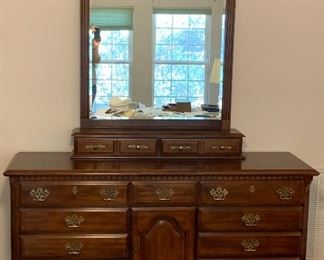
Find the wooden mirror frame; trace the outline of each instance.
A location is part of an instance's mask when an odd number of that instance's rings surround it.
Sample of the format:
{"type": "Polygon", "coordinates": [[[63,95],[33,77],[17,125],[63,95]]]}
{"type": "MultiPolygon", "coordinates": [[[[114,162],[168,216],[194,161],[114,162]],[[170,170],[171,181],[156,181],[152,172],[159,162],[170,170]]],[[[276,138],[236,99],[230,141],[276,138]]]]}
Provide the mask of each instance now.
{"type": "Polygon", "coordinates": [[[80,120],[81,128],[94,128],[117,129],[127,129],[131,128],[144,129],[184,129],[188,130],[193,129],[218,130],[230,130],[231,108],[232,77],[233,55],[234,44],[235,14],[236,0],[226,0],[226,8],[225,12],[226,16],[225,31],[226,31],[225,38],[224,71],[223,95],[221,120],[163,120],[145,119],[123,120],[107,120],[89,119],[89,91],[88,87],[89,67],[89,24],[90,0],[81,0],[81,48],[80,52],[81,56],[81,89],[80,120]]]}

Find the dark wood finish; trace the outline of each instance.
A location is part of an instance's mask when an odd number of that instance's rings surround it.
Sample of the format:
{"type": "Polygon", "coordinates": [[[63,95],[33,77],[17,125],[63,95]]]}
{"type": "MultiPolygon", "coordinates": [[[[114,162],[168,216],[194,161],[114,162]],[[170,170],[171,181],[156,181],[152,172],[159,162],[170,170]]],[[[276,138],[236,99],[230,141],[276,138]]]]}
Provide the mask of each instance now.
{"type": "Polygon", "coordinates": [[[254,231],[276,231],[280,232],[285,231],[297,231],[302,230],[303,224],[303,207],[290,207],[284,208],[280,207],[276,208],[272,207],[251,208],[245,207],[237,207],[233,208],[229,207],[220,208],[200,208],[198,215],[198,226],[199,232],[208,232],[245,231],[249,232],[254,231]],[[254,216],[254,222],[253,219],[250,223],[245,221],[243,216],[250,216],[254,216]],[[255,221],[255,216],[257,216],[257,221],[255,221]]]}
{"type": "Polygon", "coordinates": [[[74,142],[74,148],[73,159],[120,158],[145,157],[160,158],[180,157],[205,158],[230,158],[243,159],[242,152],[242,144],[243,134],[234,129],[229,131],[183,130],[134,130],[111,130],[85,129],[76,129],[73,134],[74,142]]]}
{"type": "Polygon", "coordinates": [[[32,257],[41,257],[45,258],[50,257],[58,257],[62,259],[67,259],[67,257],[72,256],[77,257],[77,259],[88,259],[90,258],[97,259],[118,258],[127,257],[128,253],[127,247],[127,243],[128,238],[127,234],[117,234],[115,235],[68,236],[32,235],[25,235],[21,236],[22,250],[21,255],[23,258],[32,257]],[[69,242],[70,244],[77,243],[77,245],[72,250],[78,251],[79,247],[80,249],[79,253],[70,253],[66,246],[69,242]]]}
{"type": "Polygon", "coordinates": [[[307,222],[309,187],[313,176],[318,175],[316,171],[290,153],[245,153],[246,160],[173,160],[144,159],[101,161],[71,161],[69,153],[19,153],[15,157],[4,174],[10,177],[11,190],[12,242],[12,260],[56,259],[105,259],[166,260],[241,259],[306,260],[307,222]],[[259,240],[256,250],[245,251],[241,243],[245,240],[259,240]],[[258,215],[258,220],[254,223],[248,216],[243,222],[242,217],[249,214],[258,215]],[[75,243],[67,247],[78,255],[70,256],[66,248],[67,243],[75,243]],[[78,253],[79,241],[83,246],[78,253]],[[283,189],[280,196],[279,189],[283,189]],[[256,224],[251,226],[245,224],[256,224]]]}
{"type": "Polygon", "coordinates": [[[294,233],[200,233],[198,240],[198,254],[200,258],[234,257],[290,257],[299,256],[300,254],[301,233],[294,233]],[[248,252],[250,251],[245,250],[241,243],[245,240],[253,240],[259,243],[255,250],[248,252]]]}
{"type": "Polygon", "coordinates": [[[231,99],[232,77],[233,52],[234,42],[234,32],[235,14],[236,0],[226,0],[226,18],[225,31],[226,29],[225,40],[224,67],[224,73],[222,115],[222,120],[152,120],[148,119],[142,120],[105,120],[89,119],[89,88],[88,83],[89,77],[88,73],[89,69],[89,24],[89,0],[81,0],[81,100],[80,104],[81,110],[81,128],[94,128],[117,129],[208,129],[213,130],[217,129],[230,130],[230,124],[231,99]]]}
{"type": "Polygon", "coordinates": [[[304,181],[264,181],[234,181],[230,182],[226,181],[210,182],[201,182],[201,194],[200,201],[201,205],[225,205],[248,206],[264,205],[269,206],[280,206],[303,205],[304,201],[304,181]],[[228,193],[224,199],[225,200],[214,200],[210,193],[212,189],[219,188],[225,189],[228,193]],[[282,188],[291,188],[293,192],[291,199],[280,199],[280,195],[277,191],[282,188]]]}
{"type": "Polygon", "coordinates": [[[127,205],[127,182],[98,182],[94,181],[89,183],[81,182],[67,182],[59,181],[60,182],[51,181],[43,182],[35,181],[29,182],[21,182],[21,191],[22,195],[21,200],[21,205],[24,207],[64,207],[87,207],[118,206],[127,205]],[[39,188],[46,189],[49,193],[48,197],[43,201],[35,201],[30,194],[32,190],[35,190],[39,188]],[[116,189],[117,193],[116,198],[105,198],[105,190],[116,189]],[[74,188],[78,189],[76,193],[74,193],[74,188]]]}
{"type": "Polygon", "coordinates": [[[79,153],[104,153],[109,154],[114,152],[114,140],[102,138],[77,138],[79,139],[75,139],[75,144],[76,152],[79,153]]]}
{"type": "Polygon", "coordinates": [[[155,139],[128,139],[124,140],[120,140],[119,143],[119,151],[123,156],[132,155],[156,155],[157,151],[157,140],[155,139]]]}
{"type": "Polygon", "coordinates": [[[194,205],[196,201],[197,194],[196,190],[196,182],[163,182],[132,182],[132,188],[133,192],[131,193],[131,197],[135,205],[194,205]]]}
{"type": "Polygon", "coordinates": [[[194,260],[194,233],[195,213],[195,209],[178,209],[180,208],[168,209],[162,208],[157,210],[151,209],[135,209],[133,216],[133,244],[135,248],[133,251],[133,259],[136,260],[152,259],[157,260],[194,260]]]}
{"type": "Polygon", "coordinates": [[[75,210],[71,209],[36,209],[28,208],[20,210],[21,226],[21,232],[25,235],[36,231],[40,234],[65,233],[93,233],[97,234],[122,233],[128,233],[128,209],[79,209],[75,210]],[[66,219],[75,217],[81,222],[76,221],[75,226],[70,226],[66,219]]]}

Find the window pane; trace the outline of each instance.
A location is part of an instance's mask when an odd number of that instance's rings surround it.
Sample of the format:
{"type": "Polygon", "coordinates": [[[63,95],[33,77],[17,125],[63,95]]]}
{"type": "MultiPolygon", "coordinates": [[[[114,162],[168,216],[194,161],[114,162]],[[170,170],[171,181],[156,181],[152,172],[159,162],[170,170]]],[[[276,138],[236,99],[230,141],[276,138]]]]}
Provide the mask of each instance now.
{"type": "Polygon", "coordinates": [[[157,80],[171,80],[171,76],[172,66],[170,65],[162,65],[156,64],[154,70],[154,79],[157,80]]]}
{"type": "MultiPolygon", "coordinates": [[[[130,87],[130,82],[129,78],[130,72],[130,31],[126,30],[117,30],[111,31],[102,29],[100,33],[101,41],[98,48],[99,50],[100,60],[98,64],[89,63],[89,91],[90,103],[94,102],[90,110],[95,114],[100,109],[108,108],[110,100],[112,96],[122,97],[129,97],[130,87]]],[[[94,35],[90,34],[90,40],[92,41],[94,35]]],[[[90,62],[92,54],[90,51],[90,62]]]]}
{"type": "Polygon", "coordinates": [[[156,23],[155,34],[156,34],[154,63],[154,105],[159,107],[168,102],[182,101],[186,100],[191,102],[193,106],[197,106],[198,102],[204,103],[205,91],[207,83],[206,80],[206,71],[208,59],[206,51],[206,15],[176,14],[159,14],[155,14],[156,23]],[[169,20],[163,21],[164,18],[169,20]]]}
{"type": "Polygon", "coordinates": [[[156,32],[156,44],[171,44],[172,38],[172,29],[157,29],[156,32]]]}

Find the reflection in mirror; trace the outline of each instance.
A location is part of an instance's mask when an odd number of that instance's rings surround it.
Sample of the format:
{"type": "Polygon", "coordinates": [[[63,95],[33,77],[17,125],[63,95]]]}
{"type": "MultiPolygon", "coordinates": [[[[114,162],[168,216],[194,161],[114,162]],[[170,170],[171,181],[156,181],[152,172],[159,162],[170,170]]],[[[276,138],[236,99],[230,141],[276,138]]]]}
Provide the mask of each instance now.
{"type": "Polygon", "coordinates": [[[90,118],[99,119],[220,119],[222,102],[224,47],[225,29],[225,0],[135,0],[131,1],[115,0],[90,0],[89,41],[89,104],[90,118]]]}

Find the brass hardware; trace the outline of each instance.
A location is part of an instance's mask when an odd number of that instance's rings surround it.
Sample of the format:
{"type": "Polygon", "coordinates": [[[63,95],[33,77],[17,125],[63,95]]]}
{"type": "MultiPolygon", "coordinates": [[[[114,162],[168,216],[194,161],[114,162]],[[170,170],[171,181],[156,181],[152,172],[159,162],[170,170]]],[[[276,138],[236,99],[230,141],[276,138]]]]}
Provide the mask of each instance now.
{"type": "Polygon", "coordinates": [[[77,186],[73,186],[71,190],[71,192],[75,195],[77,195],[78,191],[78,187],[77,186]]]}
{"type": "Polygon", "coordinates": [[[71,216],[67,216],[65,219],[65,224],[66,222],[67,227],[72,228],[79,228],[82,223],[84,222],[84,218],[82,216],[72,215],[71,216]]]}
{"type": "Polygon", "coordinates": [[[226,189],[221,187],[216,187],[218,188],[214,188],[209,191],[210,196],[216,201],[221,201],[226,199],[226,197],[229,193],[226,189]]]}
{"type": "Polygon", "coordinates": [[[233,149],[233,148],[232,146],[228,146],[222,145],[221,146],[217,145],[216,146],[212,146],[213,151],[214,150],[221,151],[229,151],[233,149]]]}
{"type": "Polygon", "coordinates": [[[33,201],[43,202],[46,201],[47,197],[49,196],[50,192],[46,189],[39,187],[39,188],[31,190],[29,194],[30,194],[30,195],[33,199],[33,201]]]}
{"type": "Polygon", "coordinates": [[[102,196],[105,201],[112,201],[116,200],[119,194],[119,192],[117,188],[111,187],[107,187],[109,188],[105,188],[100,191],[101,196],[102,196]]]}
{"type": "Polygon", "coordinates": [[[170,201],[173,196],[175,192],[170,188],[165,187],[162,187],[158,188],[155,192],[155,193],[160,201],[170,201]]]}
{"type": "Polygon", "coordinates": [[[246,227],[252,227],[257,226],[257,224],[261,219],[259,215],[251,213],[247,213],[249,214],[244,214],[241,219],[245,224],[246,227]]]}
{"type": "Polygon", "coordinates": [[[258,247],[260,246],[260,242],[258,240],[250,239],[246,239],[248,240],[243,240],[241,243],[242,246],[245,252],[256,252],[258,247]]]}
{"type": "Polygon", "coordinates": [[[88,145],[87,144],[86,149],[90,150],[94,150],[94,151],[98,150],[102,150],[107,148],[106,145],[96,144],[94,145],[88,145]]]}
{"type": "Polygon", "coordinates": [[[178,145],[174,146],[170,146],[170,149],[173,150],[183,151],[187,150],[192,149],[192,146],[187,146],[183,145],[177,146],[178,145]]]}
{"type": "Polygon", "coordinates": [[[256,191],[255,186],[251,185],[249,189],[250,194],[251,193],[254,193],[256,191]]]}
{"type": "Polygon", "coordinates": [[[71,255],[79,255],[81,251],[82,247],[83,249],[84,244],[78,241],[71,241],[73,242],[69,242],[65,244],[65,249],[66,249],[68,254],[71,255]]]}
{"type": "Polygon", "coordinates": [[[282,187],[277,190],[277,192],[279,195],[281,200],[291,200],[293,195],[295,192],[295,190],[291,187],[282,187]]]}
{"type": "Polygon", "coordinates": [[[135,144],[131,145],[128,145],[128,149],[141,150],[146,150],[150,147],[147,145],[140,145],[135,144]]]}

